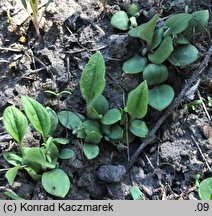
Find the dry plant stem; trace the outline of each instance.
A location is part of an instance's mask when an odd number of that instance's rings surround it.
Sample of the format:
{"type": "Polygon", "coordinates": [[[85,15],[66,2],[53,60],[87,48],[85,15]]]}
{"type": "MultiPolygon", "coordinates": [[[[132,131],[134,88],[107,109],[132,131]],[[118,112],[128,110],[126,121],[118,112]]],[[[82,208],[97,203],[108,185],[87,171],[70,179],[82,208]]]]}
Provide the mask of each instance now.
{"type": "Polygon", "coordinates": [[[206,159],[203,154],[201,149],[198,143],[195,139],[194,136],[191,136],[191,137],[193,141],[197,147],[201,155],[201,156],[205,162],[207,167],[210,172],[212,171],[212,170],[206,159]]]}
{"type": "Polygon", "coordinates": [[[207,110],[206,106],[202,97],[199,90],[198,89],[197,94],[199,98],[202,102],[202,105],[208,119],[211,121],[211,118],[207,110]]]}
{"type": "Polygon", "coordinates": [[[208,65],[210,57],[212,54],[212,46],[211,46],[208,51],[204,58],[198,67],[193,71],[193,75],[189,78],[184,87],[178,96],[169,107],[162,116],[157,122],[150,132],[149,135],[142,143],[132,156],[130,162],[126,165],[126,169],[129,170],[133,164],[134,164],[138,157],[144,149],[148,146],[152,144],[156,137],[156,133],[161,126],[167,118],[180,104],[186,100],[187,100],[188,94],[189,91],[196,82],[198,79],[198,78],[206,68],[208,65]]]}

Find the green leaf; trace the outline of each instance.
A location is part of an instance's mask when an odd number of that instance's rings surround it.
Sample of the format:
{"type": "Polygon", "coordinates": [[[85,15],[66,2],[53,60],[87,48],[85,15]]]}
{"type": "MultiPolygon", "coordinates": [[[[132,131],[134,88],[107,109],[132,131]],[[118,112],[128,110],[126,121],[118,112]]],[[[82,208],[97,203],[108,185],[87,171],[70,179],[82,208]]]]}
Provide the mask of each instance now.
{"type": "Polygon", "coordinates": [[[37,174],[35,170],[32,168],[28,166],[26,167],[24,167],[24,168],[31,177],[33,180],[38,181],[41,177],[41,175],[37,174]]]}
{"type": "Polygon", "coordinates": [[[23,159],[22,165],[28,165],[30,167],[35,170],[36,173],[38,173],[47,168],[48,168],[52,169],[56,167],[55,166],[54,164],[51,164],[46,161],[45,157],[40,148],[37,147],[33,147],[27,151],[23,159]]]}
{"type": "Polygon", "coordinates": [[[112,125],[110,133],[108,136],[110,139],[115,140],[119,140],[123,139],[123,130],[119,125],[115,124],[116,125],[112,125]]]}
{"type": "Polygon", "coordinates": [[[61,124],[65,127],[69,129],[73,130],[79,127],[82,123],[82,119],[81,119],[79,114],[69,111],[62,111],[58,113],[58,117],[61,124]]]}
{"type": "Polygon", "coordinates": [[[148,82],[144,81],[135,89],[130,92],[128,96],[127,105],[126,103],[125,111],[129,113],[130,114],[132,118],[142,118],[146,115],[147,111],[148,103],[148,88],[147,83],[148,82]]]}
{"type": "Polygon", "coordinates": [[[140,8],[138,4],[134,3],[133,3],[129,5],[127,9],[127,12],[130,17],[138,17],[140,14],[140,8]]]}
{"type": "Polygon", "coordinates": [[[86,135],[87,135],[93,131],[97,132],[97,133],[101,134],[100,130],[100,126],[99,122],[92,120],[85,120],[87,121],[83,122],[82,127],[84,130],[86,135]]]}
{"type": "Polygon", "coordinates": [[[130,123],[129,128],[130,132],[136,136],[138,137],[145,138],[146,138],[149,132],[149,130],[145,122],[140,120],[132,120],[130,123]]]}
{"type": "Polygon", "coordinates": [[[183,13],[178,13],[180,14],[173,15],[169,18],[166,20],[165,25],[169,28],[170,28],[173,34],[178,34],[182,32],[187,29],[188,25],[189,25],[189,21],[192,19],[192,15],[191,14],[183,13]]]}
{"type": "Polygon", "coordinates": [[[5,177],[6,177],[8,181],[10,186],[12,186],[18,171],[20,168],[20,166],[16,166],[12,168],[11,168],[6,172],[5,177]]]}
{"type": "Polygon", "coordinates": [[[152,43],[150,48],[153,49],[157,48],[161,42],[163,38],[164,30],[164,28],[160,28],[156,30],[153,35],[152,43]]]}
{"type": "Polygon", "coordinates": [[[51,121],[48,113],[46,109],[39,103],[35,100],[31,98],[26,96],[22,96],[21,98],[24,109],[25,112],[29,120],[32,125],[38,132],[42,134],[44,141],[44,143],[46,139],[51,127],[51,121]]]}
{"type": "Polygon", "coordinates": [[[22,143],[23,138],[26,133],[27,129],[27,120],[26,118],[21,111],[14,106],[9,106],[4,110],[3,117],[3,122],[6,129],[9,134],[20,144],[22,143]]]}
{"type": "Polygon", "coordinates": [[[143,40],[147,42],[147,45],[150,47],[151,46],[154,33],[154,30],[158,19],[160,15],[161,14],[156,14],[151,20],[144,24],[143,23],[143,28],[141,29],[139,33],[139,37],[143,40]]]}
{"type": "Polygon", "coordinates": [[[44,188],[48,193],[54,196],[64,198],[67,194],[71,186],[71,184],[69,178],[65,172],[63,170],[59,169],[56,169],[43,173],[41,181],[44,188]]]}
{"type": "Polygon", "coordinates": [[[26,0],[21,0],[22,3],[25,9],[27,10],[27,4],[26,0]]]}
{"type": "Polygon", "coordinates": [[[201,200],[211,200],[212,188],[212,178],[206,178],[208,179],[204,179],[200,184],[198,188],[198,193],[201,200]]]}
{"type": "Polygon", "coordinates": [[[98,145],[85,143],[83,146],[83,151],[87,159],[90,159],[88,160],[96,158],[99,154],[99,149],[98,145]]]}
{"type": "Polygon", "coordinates": [[[193,18],[190,21],[189,26],[183,34],[187,37],[189,38],[194,34],[202,33],[206,31],[207,31],[208,24],[209,18],[209,11],[207,10],[199,10],[201,11],[197,11],[193,13],[192,14],[193,18]]]}
{"type": "Polygon", "coordinates": [[[70,143],[70,140],[66,138],[54,138],[53,141],[55,144],[60,144],[65,145],[70,143]]]}
{"type": "Polygon", "coordinates": [[[189,40],[184,36],[185,35],[180,34],[178,35],[177,36],[177,37],[175,41],[175,42],[177,45],[181,45],[190,44],[189,40]]]}
{"type": "Polygon", "coordinates": [[[124,63],[122,67],[122,69],[125,73],[130,74],[134,74],[142,72],[145,67],[147,63],[147,58],[139,56],[140,55],[136,55],[126,61],[124,63]]]}
{"type": "Polygon", "coordinates": [[[111,125],[121,120],[121,115],[122,117],[121,111],[118,109],[114,108],[109,110],[108,111],[103,117],[101,120],[101,123],[105,125],[111,125]]]}
{"type": "Polygon", "coordinates": [[[91,143],[96,144],[100,143],[102,136],[102,135],[95,131],[91,131],[93,132],[88,133],[86,137],[85,138],[85,142],[87,143],[91,143]]]}
{"type": "Polygon", "coordinates": [[[3,156],[6,161],[11,164],[15,166],[21,165],[22,161],[22,158],[15,153],[17,152],[3,152],[3,156]]]}
{"type": "Polygon", "coordinates": [[[99,95],[96,99],[93,100],[92,104],[93,108],[97,111],[98,114],[105,114],[108,110],[109,108],[109,104],[107,100],[103,95],[99,95]]]}
{"type": "Polygon", "coordinates": [[[107,125],[101,124],[101,130],[104,135],[109,135],[111,130],[111,125],[107,125]]]}
{"type": "Polygon", "coordinates": [[[76,138],[84,139],[86,136],[83,126],[83,124],[78,128],[75,129],[75,131],[74,129],[72,133],[78,137],[76,138]]]}
{"type": "Polygon", "coordinates": [[[98,52],[91,56],[91,57],[88,63],[83,71],[80,82],[80,87],[82,95],[84,98],[87,104],[88,107],[92,102],[95,99],[100,95],[101,95],[105,87],[105,63],[103,57],[100,52],[98,52]]]}
{"type": "Polygon", "coordinates": [[[138,186],[133,186],[130,190],[131,195],[134,201],[135,200],[142,200],[142,196],[143,194],[140,190],[138,186]]]}
{"type": "Polygon", "coordinates": [[[143,25],[142,23],[142,25],[140,25],[132,29],[127,33],[132,37],[140,38],[139,34],[140,32],[143,28],[144,23],[143,25]]]}
{"type": "Polygon", "coordinates": [[[49,133],[50,136],[53,136],[57,128],[58,124],[58,117],[55,111],[49,107],[46,108],[46,109],[49,114],[51,125],[49,133]]]}
{"type": "Polygon", "coordinates": [[[159,85],[161,86],[157,86],[152,89],[149,90],[149,105],[153,108],[159,111],[161,111],[166,108],[170,105],[174,98],[174,91],[172,87],[168,85],[159,85]]]}
{"type": "Polygon", "coordinates": [[[3,193],[12,199],[15,200],[25,200],[25,199],[19,196],[14,193],[7,191],[3,193]]]}
{"type": "Polygon", "coordinates": [[[143,74],[143,79],[146,80],[148,85],[154,85],[159,84],[167,80],[169,75],[167,67],[165,65],[149,64],[145,67],[143,74]]]}
{"type": "Polygon", "coordinates": [[[127,30],[129,27],[129,18],[126,12],[124,11],[119,11],[117,12],[112,16],[111,21],[111,25],[116,28],[120,30],[127,30]]]}
{"type": "Polygon", "coordinates": [[[65,148],[64,150],[63,148],[59,155],[59,158],[62,159],[68,159],[73,158],[75,154],[73,150],[71,149],[65,148]]]}
{"type": "Polygon", "coordinates": [[[200,56],[198,51],[195,46],[194,46],[190,44],[186,44],[188,45],[184,45],[176,47],[175,49],[168,59],[169,62],[174,65],[180,67],[180,66],[183,67],[187,65],[191,64],[196,61],[199,57],[200,56]]]}
{"type": "Polygon", "coordinates": [[[53,143],[52,142],[47,150],[46,155],[47,158],[49,155],[50,160],[47,161],[53,165],[56,165],[58,160],[59,151],[57,146],[53,143]]]}
{"type": "Polygon", "coordinates": [[[164,62],[170,55],[174,49],[173,47],[172,40],[170,36],[167,37],[163,40],[159,46],[153,53],[149,53],[148,57],[151,62],[156,64],[160,64],[164,62]]]}

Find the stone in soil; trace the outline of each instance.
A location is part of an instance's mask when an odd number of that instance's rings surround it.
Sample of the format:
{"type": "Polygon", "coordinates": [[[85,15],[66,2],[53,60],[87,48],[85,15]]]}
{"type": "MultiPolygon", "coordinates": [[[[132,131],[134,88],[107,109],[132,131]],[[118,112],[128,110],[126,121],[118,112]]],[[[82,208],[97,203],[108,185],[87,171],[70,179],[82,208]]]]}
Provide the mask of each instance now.
{"type": "Polygon", "coordinates": [[[124,166],[122,165],[116,165],[118,166],[110,165],[102,165],[96,173],[97,177],[101,180],[107,183],[116,183],[120,182],[124,174],[126,174],[126,170],[124,166]]]}

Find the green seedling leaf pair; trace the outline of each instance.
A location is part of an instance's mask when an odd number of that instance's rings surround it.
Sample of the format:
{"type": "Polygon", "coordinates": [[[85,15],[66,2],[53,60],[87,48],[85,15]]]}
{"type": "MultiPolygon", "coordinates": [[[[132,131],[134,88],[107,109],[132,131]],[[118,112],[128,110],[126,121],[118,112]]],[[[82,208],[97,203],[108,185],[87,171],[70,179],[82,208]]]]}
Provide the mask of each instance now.
{"type": "Polygon", "coordinates": [[[128,6],[130,7],[127,8],[127,12],[123,11],[119,11],[114,14],[111,19],[111,25],[120,30],[125,31],[129,29],[137,26],[137,22],[136,19],[140,14],[140,9],[138,5],[134,3],[128,6]]]}
{"type": "Polygon", "coordinates": [[[71,185],[67,183],[68,176],[65,174],[61,174],[61,180],[54,181],[50,175],[48,175],[50,169],[51,174],[57,176],[57,172],[63,173],[63,171],[58,168],[58,158],[64,159],[68,159],[74,156],[74,152],[70,149],[64,149],[59,153],[57,144],[68,144],[69,140],[62,138],[55,138],[51,137],[55,131],[57,127],[58,122],[58,118],[55,112],[50,108],[45,109],[42,105],[30,97],[22,96],[21,98],[23,107],[27,118],[19,109],[14,106],[10,106],[6,108],[3,114],[3,122],[5,127],[8,132],[18,143],[21,153],[19,156],[16,152],[4,152],[3,156],[5,160],[15,167],[10,168],[6,174],[9,184],[12,185],[14,181],[17,174],[18,170],[24,170],[33,178],[31,179],[37,180],[45,176],[45,180],[43,185],[46,190],[51,194],[60,197],[64,197],[67,193],[69,189],[60,187],[61,182],[65,178],[67,182],[63,184],[71,185]],[[43,141],[42,147],[24,147],[22,143],[28,127],[28,123],[27,119],[28,119],[32,126],[37,132],[41,134],[43,141]],[[54,185],[54,193],[48,188],[50,183],[54,185]]]}

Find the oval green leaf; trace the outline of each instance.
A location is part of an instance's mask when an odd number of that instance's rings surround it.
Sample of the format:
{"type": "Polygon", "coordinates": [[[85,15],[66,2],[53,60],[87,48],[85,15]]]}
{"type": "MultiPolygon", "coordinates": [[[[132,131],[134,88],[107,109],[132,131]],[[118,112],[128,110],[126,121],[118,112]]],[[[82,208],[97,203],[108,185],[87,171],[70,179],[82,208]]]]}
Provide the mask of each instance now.
{"type": "Polygon", "coordinates": [[[90,120],[85,120],[87,121],[83,122],[82,127],[83,128],[86,135],[87,135],[93,131],[97,132],[97,133],[101,134],[100,131],[100,125],[98,121],[90,120]]]}
{"type": "Polygon", "coordinates": [[[128,96],[127,105],[126,103],[125,111],[129,113],[130,114],[132,118],[142,118],[146,115],[147,111],[148,103],[148,89],[147,82],[145,81],[143,81],[138,87],[130,92],[128,96]]]}
{"type": "Polygon", "coordinates": [[[5,177],[6,177],[8,181],[10,186],[12,186],[18,171],[20,168],[20,166],[16,166],[12,168],[11,168],[6,172],[5,177]]]}
{"type": "Polygon", "coordinates": [[[130,74],[134,74],[142,72],[145,67],[147,63],[147,58],[137,55],[134,56],[126,61],[124,63],[122,67],[122,69],[125,73],[130,74]]]}
{"type": "Polygon", "coordinates": [[[62,111],[58,113],[58,117],[61,124],[65,127],[69,129],[73,130],[80,126],[82,123],[82,119],[79,117],[81,117],[80,114],[75,113],[71,111],[62,111]]]}
{"type": "Polygon", "coordinates": [[[198,189],[198,193],[201,200],[211,200],[212,188],[212,178],[206,178],[208,179],[204,179],[200,184],[198,189]]]}
{"type": "Polygon", "coordinates": [[[26,113],[27,117],[34,128],[40,133],[41,133],[45,141],[46,138],[49,133],[51,126],[51,121],[49,115],[49,114],[45,108],[39,103],[35,100],[31,98],[26,96],[22,96],[21,98],[25,113],[26,113]]]}
{"type": "Polygon", "coordinates": [[[93,132],[88,133],[86,137],[85,138],[85,142],[87,143],[91,143],[96,144],[100,143],[102,136],[102,135],[95,131],[91,131],[93,132]]]}
{"type": "Polygon", "coordinates": [[[26,133],[28,124],[27,125],[27,120],[26,118],[21,111],[14,106],[8,106],[4,111],[3,116],[3,120],[4,126],[9,134],[16,140],[19,144],[22,143],[23,138],[26,133]]]}
{"type": "Polygon", "coordinates": [[[58,124],[59,120],[58,122],[58,117],[55,111],[49,107],[46,108],[46,109],[49,115],[50,119],[51,125],[49,133],[50,136],[53,136],[57,128],[58,124]]]}
{"type": "Polygon", "coordinates": [[[145,67],[145,68],[143,72],[143,79],[146,80],[148,85],[154,85],[159,84],[167,80],[169,75],[167,67],[165,65],[149,64],[145,67]]]}
{"type": "Polygon", "coordinates": [[[150,48],[153,49],[157,48],[161,42],[163,37],[164,32],[164,28],[160,28],[158,29],[154,32],[154,33],[151,46],[150,48]]]}
{"type": "Polygon", "coordinates": [[[183,67],[187,65],[191,64],[196,61],[199,57],[199,53],[196,47],[190,44],[186,44],[188,45],[184,45],[176,47],[175,49],[168,59],[169,62],[174,65],[179,67],[183,67]]]}
{"type": "Polygon", "coordinates": [[[148,57],[151,62],[156,64],[160,64],[164,62],[170,55],[173,51],[174,50],[172,40],[170,36],[167,37],[163,40],[159,46],[154,52],[149,54],[148,57]]]}
{"type": "Polygon", "coordinates": [[[53,141],[55,144],[60,144],[65,145],[70,143],[70,140],[66,138],[54,138],[53,141]]]}
{"type": "Polygon", "coordinates": [[[110,132],[111,133],[107,136],[111,139],[114,140],[119,140],[123,139],[123,133],[124,135],[123,129],[118,125],[116,124],[112,126],[110,132]]]}
{"type": "Polygon", "coordinates": [[[121,120],[121,115],[122,117],[121,111],[118,109],[114,108],[109,110],[108,111],[103,117],[101,120],[101,123],[105,125],[111,125],[121,120]]]}
{"type": "Polygon", "coordinates": [[[93,108],[97,111],[98,114],[105,114],[108,110],[109,108],[109,104],[107,100],[103,95],[99,95],[96,99],[93,100],[92,104],[93,108]]]}
{"type": "Polygon", "coordinates": [[[99,154],[99,149],[98,145],[85,143],[83,146],[83,151],[87,159],[90,159],[88,160],[96,158],[99,154]]]}
{"type": "Polygon", "coordinates": [[[88,106],[90,105],[92,101],[102,93],[105,87],[105,64],[104,59],[100,52],[98,52],[93,55],[92,55],[88,63],[83,71],[80,81],[80,88],[82,95],[84,98],[88,106]]]}
{"type": "Polygon", "coordinates": [[[43,173],[41,181],[44,188],[48,193],[54,196],[64,198],[67,194],[71,186],[69,178],[65,172],[63,170],[59,169],[56,169],[43,173]]]}
{"type": "Polygon", "coordinates": [[[182,32],[187,29],[188,25],[189,25],[189,21],[192,19],[192,15],[187,13],[178,13],[180,14],[173,15],[169,18],[166,20],[165,25],[169,28],[170,28],[173,34],[178,34],[182,32]]]}
{"type": "Polygon", "coordinates": [[[138,137],[145,138],[146,138],[149,132],[149,130],[145,122],[140,120],[134,120],[130,122],[129,129],[131,133],[138,137]]]}
{"type": "Polygon", "coordinates": [[[129,18],[126,12],[124,11],[119,11],[117,12],[112,16],[111,21],[111,25],[116,28],[120,30],[127,30],[129,27],[129,18]]]}
{"type": "Polygon", "coordinates": [[[6,161],[11,164],[15,166],[21,165],[22,161],[22,158],[15,153],[17,152],[3,152],[3,156],[6,161]]]}
{"type": "Polygon", "coordinates": [[[174,91],[172,87],[168,85],[159,85],[161,86],[157,86],[152,89],[149,90],[149,105],[153,108],[159,111],[161,111],[166,108],[170,105],[174,98],[174,91]]]}
{"type": "Polygon", "coordinates": [[[59,154],[59,158],[62,159],[69,159],[73,158],[75,154],[73,150],[71,149],[65,148],[64,150],[63,148],[59,154]]]}

